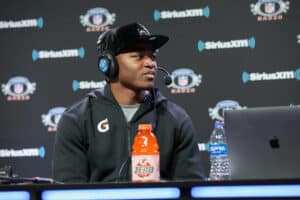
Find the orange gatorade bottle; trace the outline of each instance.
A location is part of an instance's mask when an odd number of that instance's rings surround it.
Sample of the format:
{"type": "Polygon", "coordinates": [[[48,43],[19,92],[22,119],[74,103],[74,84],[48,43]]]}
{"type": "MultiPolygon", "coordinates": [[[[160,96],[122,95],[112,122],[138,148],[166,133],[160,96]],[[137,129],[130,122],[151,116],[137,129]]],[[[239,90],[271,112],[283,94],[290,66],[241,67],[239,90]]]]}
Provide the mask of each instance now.
{"type": "Polygon", "coordinates": [[[160,165],[159,156],[160,158],[159,147],[156,137],[152,132],[152,124],[140,124],[138,127],[138,132],[134,139],[132,155],[132,182],[156,182],[160,180],[160,165]]]}

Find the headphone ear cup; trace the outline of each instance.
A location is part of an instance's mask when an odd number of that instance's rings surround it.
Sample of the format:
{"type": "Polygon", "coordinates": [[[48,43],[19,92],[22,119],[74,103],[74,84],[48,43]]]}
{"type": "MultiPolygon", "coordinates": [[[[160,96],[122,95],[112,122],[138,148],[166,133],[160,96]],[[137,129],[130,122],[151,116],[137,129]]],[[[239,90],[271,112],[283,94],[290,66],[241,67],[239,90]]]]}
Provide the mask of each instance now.
{"type": "Polygon", "coordinates": [[[104,52],[103,54],[99,56],[98,63],[98,69],[106,76],[110,79],[116,77],[118,73],[118,65],[115,57],[112,53],[108,52],[104,52]]]}
{"type": "Polygon", "coordinates": [[[101,55],[98,60],[98,69],[107,76],[109,70],[110,64],[110,60],[105,56],[101,55]]]}

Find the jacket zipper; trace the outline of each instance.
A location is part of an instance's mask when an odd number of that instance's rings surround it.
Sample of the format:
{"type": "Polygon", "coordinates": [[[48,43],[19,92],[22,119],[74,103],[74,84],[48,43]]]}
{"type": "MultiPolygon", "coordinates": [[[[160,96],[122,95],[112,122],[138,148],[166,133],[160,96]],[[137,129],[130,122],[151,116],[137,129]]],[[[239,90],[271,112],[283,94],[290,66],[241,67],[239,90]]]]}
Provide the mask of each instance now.
{"type": "Polygon", "coordinates": [[[132,178],[131,177],[131,139],[130,126],[131,125],[127,124],[127,128],[128,144],[128,159],[129,157],[128,164],[128,179],[132,178]]]}

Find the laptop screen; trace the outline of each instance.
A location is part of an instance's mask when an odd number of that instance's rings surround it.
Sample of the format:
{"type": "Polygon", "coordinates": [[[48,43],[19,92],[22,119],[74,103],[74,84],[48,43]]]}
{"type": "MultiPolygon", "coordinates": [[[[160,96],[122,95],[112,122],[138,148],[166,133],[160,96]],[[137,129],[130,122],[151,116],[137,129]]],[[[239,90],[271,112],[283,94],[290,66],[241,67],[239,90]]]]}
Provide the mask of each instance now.
{"type": "Polygon", "coordinates": [[[225,132],[227,138],[229,159],[232,179],[242,180],[245,179],[249,180],[254,179],[287,179],[300,178],[300,107],[296,106],[292,107],[286,106],[282,106],[278,107],[266,107],[252,108],[240,110],[226,110],[224,114],[225,132]]]}

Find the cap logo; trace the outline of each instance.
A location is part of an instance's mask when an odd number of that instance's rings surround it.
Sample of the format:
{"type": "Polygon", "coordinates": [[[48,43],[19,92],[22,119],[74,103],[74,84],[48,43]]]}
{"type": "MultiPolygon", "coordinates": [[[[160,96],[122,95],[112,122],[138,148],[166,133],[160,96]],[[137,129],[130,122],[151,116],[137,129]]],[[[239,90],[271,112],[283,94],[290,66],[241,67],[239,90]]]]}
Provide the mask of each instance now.
{"type": "Polygon", "coordinates": [[[138,29],[138,32],[140,36],[145,36],[150,35],[150,33],[144,29],[138,29]]]}

